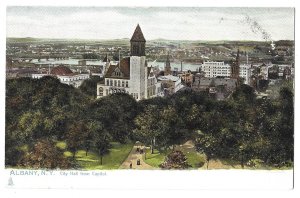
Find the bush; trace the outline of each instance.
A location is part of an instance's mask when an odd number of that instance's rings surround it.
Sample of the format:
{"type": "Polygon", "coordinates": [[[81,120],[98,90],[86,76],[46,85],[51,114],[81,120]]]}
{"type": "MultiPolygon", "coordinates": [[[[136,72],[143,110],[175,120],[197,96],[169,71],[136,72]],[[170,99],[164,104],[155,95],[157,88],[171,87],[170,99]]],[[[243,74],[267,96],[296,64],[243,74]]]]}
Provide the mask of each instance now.
{"type": "Polygon", "coordinates": [[[182,151],[173,151],[167,156],[165,160],[160,166],[163,169],[186,169],[192,166],[188,164],[186,156],[184,155],[182,151]]]}

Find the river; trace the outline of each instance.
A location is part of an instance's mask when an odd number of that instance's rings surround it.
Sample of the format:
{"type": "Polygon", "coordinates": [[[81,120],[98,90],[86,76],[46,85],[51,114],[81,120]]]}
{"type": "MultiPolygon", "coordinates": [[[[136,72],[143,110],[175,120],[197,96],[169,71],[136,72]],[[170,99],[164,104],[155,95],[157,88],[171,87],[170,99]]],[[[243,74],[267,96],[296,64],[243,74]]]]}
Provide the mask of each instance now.
{"type": "MultiPolygon", "coordinates": [[[[50,60],[43,59],[39,61],[37,60],[39,59],[33,59],[31,62],[37,65],[43,65],[47,64],[56,65],[62,64],[69,65],[78,65],[78,63],[79,59],[70,59],[62,60],[48,59],[50,60]]],[[[200,64],[195,64],[182,62],[182,70],[185,71],[189,70],[193,71],[197,71],[200,66],[200,64]]],[[[165,65],[165,62],[148,62],[148,66],[159,67],[162,71],[165,65]]],[[[101,65],[105,64],[100,60],[87,60],[86,63],[88,65],[92,65],[94,66],[101,65]]],[[[172,70],[178,69],[179,72],[181,69],[181,63],[179,62],[171,62],[171,66],[172,70]]]]}

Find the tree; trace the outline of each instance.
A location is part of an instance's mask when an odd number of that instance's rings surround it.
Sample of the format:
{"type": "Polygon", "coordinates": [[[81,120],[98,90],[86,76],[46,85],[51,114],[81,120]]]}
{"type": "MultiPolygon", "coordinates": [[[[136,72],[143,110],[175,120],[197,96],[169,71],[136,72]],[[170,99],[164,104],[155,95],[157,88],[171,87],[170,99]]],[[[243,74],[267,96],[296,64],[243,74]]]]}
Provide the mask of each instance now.
{"type": "Polygon", "coordinates": [[[101,81],[102,79],[98,76],[91,76],[91,78],[89,79],[84,80],[82,84],[80,85],[79,89],[80,89],[82,93],[86,94],[92,98],[92,99],[96,98],[97,92],[97,83],[101,81]]]}
{"type": "Polygon", "coordinates": [[[217,138],[210,134],[206,134],[200,133],[195,143],[196,150],[199,152],[205,153],[207,162],[207,168],[208,170],[209,162],[210,160],[218,156],[219,142],[217,138]]]}
{"type": "Polygon", "coordinates": [[[131,132],[134,128],[134,119],[137,114],[137,103],[134,98],[127,94],[121,93],[116,93],[118,94],[113,94],[106,97],[101,98],[92,103],[91,104],[88,109],[89,114],[88,116],[90,120],[101,120],[104,129],[109,132],[111,136],[113,141],[117,141],[123,143],[129,140],[132,136],[131,132]]]}
{"type": "Polygon", "coordinates": [[[97,121],[94,121],[90,123],[90,127],[92,139],[92,143],[95,147],[97,150],[100,157],[100,165],[104,164],[103,163],[103,156],[109,152],[110,144],[110,139],[111,139],[109,134],[104,127],[104,126],[101,122],[97,121]]]}
{"type": "Polygon", "coordinates": [[[169,154],[168,154],[164,162],[159,166],[163,169],[187,169],[192,166],[188,164],[186,156],[184,155],[182,151],[173,151],[169,154]]]}
{"type": "Polygon", "coordinates": [[[71,167],[71,163],[68,159],[64,157],[63,152],[58,149],[55,145],[54,142],[48,139],[40,139],[34,145],[33,149],[28,154],[23,157],[19,163],[20,166],[33,168],[36,169],[40,169],[44,168],[51,169],[67,169],[71,167]]]}
{"type": "Polygon", "coordinates": [[[138,115],[135,119],[136,128],[133,132],[137,140],[138,140],[146,144],[151,146],[151,152],[153,155],[154,151],[155,142],[158,141],[158,137],[161,133],[161,126],[159,122],[160,122],[160,113],[158,108],[157,110],[157,106],[151,105],[146,108],[144,112],[138,115]]]}
{"type": "Polygon", "coordinates": [[[86,125],[85,121],[81,120],[77,122],[73,122],[68,128],[68,130],[66,134],[66,141],[69,149],[73,154],[73,160],[75,157],[76,153],[78,149],[84,145],[84,141],[88,133],[87,134],[88,129],[86,125]]]}
{"type": "Polygon", "coordinates": [[[252,105],[254,103],[256,95],[255,96],[254,89],[248,85],[244,84],[240,85],[242,86],[237,87],[236,91],[232,94],[233,99],[239,104],[244,105],[252,105]]]}
{"type": "Polygon", "coordinates": [[[186,139],[188,135],[188,131],[184,129],[184,124],[182,119],[177,113],[174,107],[170,106],[166,106],[161,112],[160,110],[159,119],[159,123],[161,132],[160,133],[157,138],[161,141],[156,141],[161,144],[159,145],[162,147],[169,146],[173,146],[173,150],[174,149],[174,145],[183,143],[186,139]]]}
{"type": "Polygon", "coordinates": [[[21,145],[23,141],[20,136],[19,138],[15,136],[16,134],[10,129],[6,129],[5,140],[5,166],[13,166],[11,167],[17,166],[18,163],[24,154],[24,152],[20,149],[20,145],[21,145]]]}
{"type": "Polygon", "coordinates": [[[92,53],[87,53],[89,54],[84,54],[82,55],[83,59],[98,59],[101,57],[99,55],[92,53]]]}
{"type": "Polygon", "coordinates": [[[39,138],[40,138],[44,137],[48,135],[46,129],[45,131],[43,114],[39,111],[29,111],[31,112],[27,112],[20,116],[18,123],[18,133],[21,138],[22,136],[22,140],[25,140],[25,142],[31,142],[39,138]]]}

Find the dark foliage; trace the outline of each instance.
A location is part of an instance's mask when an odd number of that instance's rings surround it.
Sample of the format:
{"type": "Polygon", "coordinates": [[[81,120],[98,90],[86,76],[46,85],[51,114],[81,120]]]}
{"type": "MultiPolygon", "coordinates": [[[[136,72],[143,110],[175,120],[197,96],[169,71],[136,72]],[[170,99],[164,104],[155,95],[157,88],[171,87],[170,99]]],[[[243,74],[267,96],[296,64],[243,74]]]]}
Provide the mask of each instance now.
{"type": "MultiPolygon", "coordinates": [[[[197,150],[206,154],[208,160],[215,158],[221,158],[237,160],[244,166],[247,162],[257,159],[268,165],[275,166],[287,166],[293,163],[294,139],[294,102],[293,87],[284,85],[279,91],[277,98],[267,99],[257,99],[253,88],[246,85],[238,86],[231,98],[224,101],[219,101],[209,98],[207,93],[188,90],[181,91],[164,98],[158,97],[137,102],[128,94],[118,93],[96,100],[92,99],[96,90],[96,85],[99,79],[93,78],[83,84],[79,89],[60,83],[57,78],[45,77],[38,80],[27,78],[12,79],[6,81],[6,123],[5,166],[15,166],[23,159],[22,164],[32,167],[55,167],[51,161],[46,164],[34,162],[35,159],[28,157],[28,152],[38,155],[36,148],[37,144],[42,148],[46,145],[56,154],[49,157],[57,160],[60,156],[51,145],[55,140],[62,140],[68,143],[68,148],[75,154],[78,149],[85,149],[87,156],[89,150],[93,148],[98,151],[100,156],[104,156],[108,151],[111,141],[117,141],[123,143],[130,141],[141,141],[145,144],[159,150],[180,144],[187,140],[194,140],[197,150]],[[23,145],[28,145],[28,151],[20,149],[23,145]],[[38,142],[47,138],[48,142],[38,142]]],[[[166,164],[165,168],[173,167],[166,164]]],[[[178,152],[176,155],[183,157],[178,152]]]]}
{"type": "Polygon", "coordinates": [[[167,156],[165,160],[160,166],[163,169],[187,169],[192,166],[188,164],[186,156],[181,152],[183,151],[173,151],[167,156]]]}

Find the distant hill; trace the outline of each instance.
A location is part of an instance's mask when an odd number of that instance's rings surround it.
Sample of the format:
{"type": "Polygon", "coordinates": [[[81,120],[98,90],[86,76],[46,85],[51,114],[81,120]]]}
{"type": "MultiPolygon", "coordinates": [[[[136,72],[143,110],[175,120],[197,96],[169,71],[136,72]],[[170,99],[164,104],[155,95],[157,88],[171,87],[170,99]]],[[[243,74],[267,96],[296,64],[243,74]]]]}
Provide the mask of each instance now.
{"type": "MultiPolygon", "coordinates": [[[[129,38],[115,39],[62,39],[40,38],[35,38],[29,37],[21,38],[9,37],[7,38],[6,39],[7,43],[49,43],[47,42],[56,43],[71,43],[82,44],[95,45],[99,44],[104,45],[111,45],[109,46],[117,45],[122,46],[122,45],[126,46],[129,45],[129,38]]],[[[210,41],[202,40],[169,40],[161,38],[157,38],[159,39],[147,40],[148,44],[152,44],[157,43],[169,45],[167,44],[193,44],[200,45],[198,44],[218,45],[222,45],[226,44],[231,45],[243,45],[252,44],[250,45],[259,44],[266,44],[270,42],[263,41],[259,41],[241,40],[237,41],[225,40],[210,41]]],[[[280,40],[275,42],[276,45],[285,45],[292,46],[294,45],[294,41],[290,40],[280,40]]]]}

